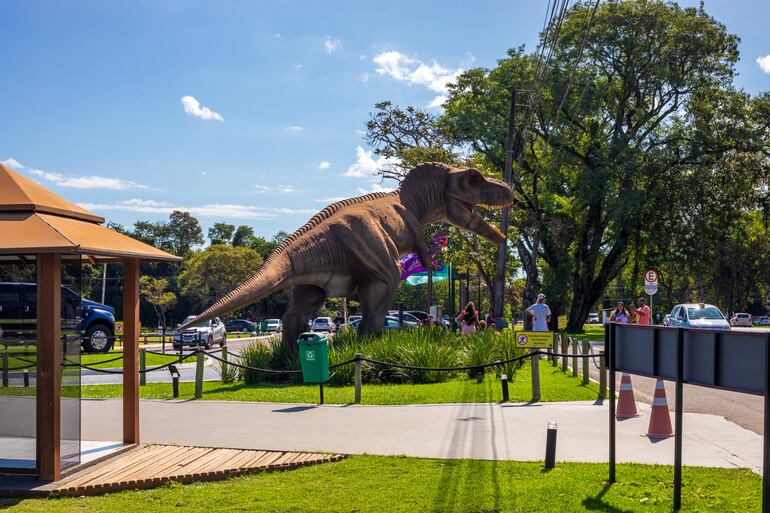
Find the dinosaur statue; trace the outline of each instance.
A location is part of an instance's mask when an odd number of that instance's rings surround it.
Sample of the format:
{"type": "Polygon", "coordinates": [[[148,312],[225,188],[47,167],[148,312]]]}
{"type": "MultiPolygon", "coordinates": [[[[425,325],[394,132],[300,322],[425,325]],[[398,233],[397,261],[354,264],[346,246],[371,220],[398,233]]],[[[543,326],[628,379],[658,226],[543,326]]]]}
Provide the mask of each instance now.
{"type": "Polygon", "coordinates": [[[424,163],[410,170],[397,190],[389,193],[375,193],[331,204],[281,243],[265,261],[255,275],[219,300],[195,319],[183,325],[180,329],[244,307],[284,288],[293,287],[288,310],[283,317],[283,343],[287,345],[295,343],[301,332],[306,331],[309,318],[317,313],[327,297],[342,297],[358,291],[362,312],[359,334],[379,333],[383,330],[384,318],[394,299],[400,279],[398,259],[410,252],[416,253],[425,269],[429,265],[430,257],[423,233],[423,226],[431,223],[446,222],[477,234],[497,245],[504,243],[504,235],[471,211],[475,205],[499,208],[512,204],[512,189],[503,182],[485,177],[476,168],[459,169],[437,163],[424,163]]]}

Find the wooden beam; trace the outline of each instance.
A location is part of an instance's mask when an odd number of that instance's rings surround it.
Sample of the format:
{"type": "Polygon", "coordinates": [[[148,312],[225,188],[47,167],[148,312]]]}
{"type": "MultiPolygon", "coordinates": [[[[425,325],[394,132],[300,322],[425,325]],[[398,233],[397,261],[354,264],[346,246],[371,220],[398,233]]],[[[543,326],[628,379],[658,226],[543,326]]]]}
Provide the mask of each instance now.
{"type": "Polygon", "coordinates": [[[40,480],[57,481],[61,478],[61,458],[60,449],[61,427],[61,333],[60,326],[61,304],[61,254],[37,254],[37,415],[37,462],[40,480]]]}
{"type": "Polygon", "coordinates": [[[138,344],[140,329],[139,304],[139,259],[125,259],[123,267],[123,318],[124,324],[123,347],[123,442],[129,444],[138,444],[140,440],[139,425],[139,386],[137,362],[138,358],[138,344]]]}

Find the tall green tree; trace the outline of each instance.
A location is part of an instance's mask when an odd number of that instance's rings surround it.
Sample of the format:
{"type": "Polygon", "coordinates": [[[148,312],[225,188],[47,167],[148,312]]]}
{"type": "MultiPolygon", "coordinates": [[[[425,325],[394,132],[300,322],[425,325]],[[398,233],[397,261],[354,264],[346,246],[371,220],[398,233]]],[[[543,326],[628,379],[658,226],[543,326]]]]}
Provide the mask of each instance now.
{"type": "Polygon", "coordinates": [[[236,228],[233,224],[219,222],[213,224],[208,230],[208,237],[212,245],[217,244],[231,244],[236,228]]]}
{"type": "Polygon", "coordinates": [[[170,246],[176,255],[180,256],[184,256],[190,253],[193,247],[204,243],[203,233],[199,223],[189,212],[179,211],[173,211],[170,215],[168,225],[170,246]]]}

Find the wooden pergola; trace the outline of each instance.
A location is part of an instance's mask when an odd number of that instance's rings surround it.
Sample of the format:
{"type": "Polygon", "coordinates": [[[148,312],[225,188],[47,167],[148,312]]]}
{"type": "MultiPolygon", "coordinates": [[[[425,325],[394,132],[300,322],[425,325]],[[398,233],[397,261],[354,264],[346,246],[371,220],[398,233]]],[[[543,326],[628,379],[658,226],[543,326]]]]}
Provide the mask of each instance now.
{"type": "Polygon", "coordinates": [[[74,255],[90,263],[121,263],[123,267],[123,443],[138,444],[140,440],[139,419],[139,384],[137,362],[140,327],[139,310],[139,264],[143,261],[180,261],[180,258],[102,226],[104,219],[53,193],[27,178],[0,164],[0,260],[36,261],[37,273],[37,466],[40,480],[55,481],[61,479],[61,324],[60,320],[61,298],[61,263],[63,255],[74,255]]]}

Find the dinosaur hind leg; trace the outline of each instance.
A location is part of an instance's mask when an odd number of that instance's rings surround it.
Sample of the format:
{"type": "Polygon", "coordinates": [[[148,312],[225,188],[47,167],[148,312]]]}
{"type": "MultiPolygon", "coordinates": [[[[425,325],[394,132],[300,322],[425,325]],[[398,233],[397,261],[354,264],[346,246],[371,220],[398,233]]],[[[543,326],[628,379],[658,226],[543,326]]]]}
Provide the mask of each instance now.
{"type": "Polygon", "coordinates": [[[285,347],[290,347],[295,348],[299,335],[307,330],[307,325],[308,321],[322,306],[326,298],[326,292],[322,288],[312,285],[298,285],[293,288],[288,310],[284,315],[282,319],[283,330],[282,333],[282,342],[285,347]]]}
{"type": "Polygon", "coordinates": [[[359,335],[372,334],[380,334],[383,329],[384,319],[391,304],[395,296],[397,283],[390,283],[382,281],[374,281],[359,286],[359,297],[362,309],[362,319],[359,325],[359,335]]]}

